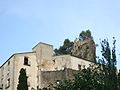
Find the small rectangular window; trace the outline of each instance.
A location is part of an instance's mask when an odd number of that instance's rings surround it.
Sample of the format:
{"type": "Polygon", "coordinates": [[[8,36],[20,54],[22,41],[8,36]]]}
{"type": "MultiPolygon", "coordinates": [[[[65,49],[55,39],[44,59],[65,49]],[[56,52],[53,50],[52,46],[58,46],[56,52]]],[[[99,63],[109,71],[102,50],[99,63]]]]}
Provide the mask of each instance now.
{"type": "Polygon", "coordinates": [[[24,57],[24,65],[26,65],[30,66],[30,62],[28,58],[29,57],[24,57]]]}
{"type": "Polygon", "coordinates": [[[2,90],[3,90],[3,84],[2,85],[1,89],[2,87],[2,90]]]}
{"type": "Polygon", "coordinates": [[[7,84],[6,82],[5,87],[6,89],[10,87],[10,77],[7,81],[7,84]]]}
{"type": "Polygon", "coordinates": [[[24,65],[28,65],[28,57],[24,57],[24,65]]]}
{"type": "Polygon", "coordinates": [[[28,87],[30,87],[30,82],[27,82],[28,87]]]}
{"type": "Polygon", "coordinates": [[[39,86],[37,86],[37,90],[39,90],[39,86]]]}
{"type": "Polygon", "coordinates": [[[81,66],[82,65],[78,64],[78,69],[81,70],[81,66]]]}
{"type": "Polygon", "coordinates": [[[8,88],[10,85],[10,77],[8,80],[8,88]]]}
{"type": "Polygon", "coordinates": [[[10,65],[10,61],[8,61],[8,65],[10,65]]]}
{"type": "Polygon", "coordinates": [[[10,61],[8,61],[8,71],[10,71],[10,61]]]}

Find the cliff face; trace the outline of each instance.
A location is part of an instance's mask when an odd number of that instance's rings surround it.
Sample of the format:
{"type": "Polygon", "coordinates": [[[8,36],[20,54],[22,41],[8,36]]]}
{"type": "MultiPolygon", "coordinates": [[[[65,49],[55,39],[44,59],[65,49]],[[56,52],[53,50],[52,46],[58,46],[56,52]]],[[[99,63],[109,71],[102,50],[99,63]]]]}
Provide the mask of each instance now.
{"type": "Polygon", "coordinates": [[[92,38],[89,38],[83,41],[77,40],[74,41],[74,45],[72,51],[71,52],[73,53],[70,53],[74,56],[88,60],[94,62],[96,62],[96,48],[95,43],[92,38]]]}

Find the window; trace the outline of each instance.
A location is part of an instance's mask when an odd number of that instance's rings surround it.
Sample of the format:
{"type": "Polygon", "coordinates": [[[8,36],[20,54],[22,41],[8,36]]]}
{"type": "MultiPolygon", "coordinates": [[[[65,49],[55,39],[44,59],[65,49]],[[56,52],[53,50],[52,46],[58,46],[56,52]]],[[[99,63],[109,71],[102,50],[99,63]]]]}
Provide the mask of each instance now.
{"type": "Polygon", "coordinates": [[[7,83],[9,88],[10,85],[10,78],[9,78],[7,83]]]}
{"type": "Polygon", "coordinates": [[[28,65],[28,57],[24,57],[24,65],[28,65]]]}
{"type": "Polygon", "coordinates": [[[39,90],[39,86],[37,86],[37,90],[39,90]]]}
{"type": "Polygon", "coordinates": [[[5,87],[6,89],[10,87],[10,77],[7,81],[7,84],[6,82],[5,87]]]}
{"type": "Polygon", "coordinates": [[[10,65],[10,61],[8,61],[8,65],[10,65]]]}
{"type": "Polygon", "coordinates": [[[82,65],[78,64],[78,69],[81,70],[81,66],[82,65]]]}
{"type": "Polygon", "coordinates": [[[30,62],[28,57],[24,57],[24,65],[30,66],[30,62]]]}
{"type": "Polygon", "coordinates": [[[2,77],[4,77],[4,68],[3,66],[2,73],[2,77]]]}
{"type": "Polygon", "coordinates": [[[3,90],[3,83],[1,89],[3,90]]]}
{"type": "Polygon", "coordinates": [[[28,80],[27,84],[29,88],[30,86],[30,82],[28,80]]]}
{"type": "Polygon", "coordinates": [[[87,46],[86,49],[89,49],[89,46],[87,46]]]}
{"type": "Polygon", "coordinates": [[[78,47],[79,51],[81,48],[79,45],[78,47]]]}
{"type": "Polygon", "coordinates": [[[10,71],[10,61],[8,61],[8,71],[10,71]]]}

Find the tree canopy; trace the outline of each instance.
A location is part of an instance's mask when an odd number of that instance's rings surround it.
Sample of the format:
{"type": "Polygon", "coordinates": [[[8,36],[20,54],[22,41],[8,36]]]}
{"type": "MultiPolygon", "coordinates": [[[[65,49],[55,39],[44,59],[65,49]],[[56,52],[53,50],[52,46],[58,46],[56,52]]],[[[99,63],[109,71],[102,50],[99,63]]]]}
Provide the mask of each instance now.
{"type": "Polygon", "coordinates": [[[82,41],[83,41],[89,38],[92,38],[91,33],[91,31],[89,30],[85,30],[87,31],[82,31],[79,35],[79,40],[82,41]]]}
{"type": "Polygon", "coordinates": [[[116,56],[116,49],[115,45],[116,41],[114,37],[113,39],[113,46],[111,50],[108,40],[104,39],[101,43],[102,51],[101,50],[102,57],[103,58],[99,59],[99,61],[102,66],[104,75],[104,79],[102,80],[104,80],[105,90],[108,89],[109,90],[120,90],[120,88],[118,89],[118,84],[117,86],[118,82],[117,78],[118,80],[117,76],[118,77],[116,73],[117,73],[116,63],[117,65],[116,61],[117,63],[116,56]]]}
{"type": "Polygon", "coordinates": [[[54,50],[55,54],[56,55],[60,55],[71,54],[71,51],[73,46],[73,42],[68,39],[65,39],[63,45],[59,47],[61,48],[57,49],[54,50]]]}

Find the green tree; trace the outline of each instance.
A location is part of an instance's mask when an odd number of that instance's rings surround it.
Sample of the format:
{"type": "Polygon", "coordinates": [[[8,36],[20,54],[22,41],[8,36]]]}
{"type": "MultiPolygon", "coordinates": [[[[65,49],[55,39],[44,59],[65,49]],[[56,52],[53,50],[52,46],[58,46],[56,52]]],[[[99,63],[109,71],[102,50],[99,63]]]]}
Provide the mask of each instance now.
{"type": "Polygon", "coordinates": [[[118,90],[120,90],[120,71],[119,69],[118,78],[118,90]]]}
{"type": "Polygon", "coordinates": [[[92,38],[91,33],[91,31],[89,30],[85,30],[87,31],[82,31],[79,35],[79,40],[82,41],[83,41],[89,38],[92,38]]]}
{"type": "Polygon", "coordinates": [[[68,39],[65,39],[62,47],[61,45],[59,49],[55,49],[55,51],[54,49],[55,55],[60,55],[71,54],[71,51],[73,46],[73,42],[68,39]]]}
{"type": "Polygon", "coordinates": [[[28,90],[27,80],[26,71],[26,70],[22,68],[20,71],[19,80],[18,87],[17,85],[17,90],[28,90]]]}
{"type": "Polygon", "coordinates": [[[116,57],[116,51],[115,47],[116,49],[115,45],[116,41],[114,37],[113,39],[113,46],[112,50],[111,50],[108,40],[104,39],[101,43],[102,51],[101,52],[103,57],[101,57],[103,58],[98,60],[100,60],[100,64],[102,65],[104,76],[104,81],[105,89],[112,90],[118,90],[117,85],[117,76],[116,71],[117,73],[116,63],[117,65],[116,60],[117,62],[116,57]]]}

